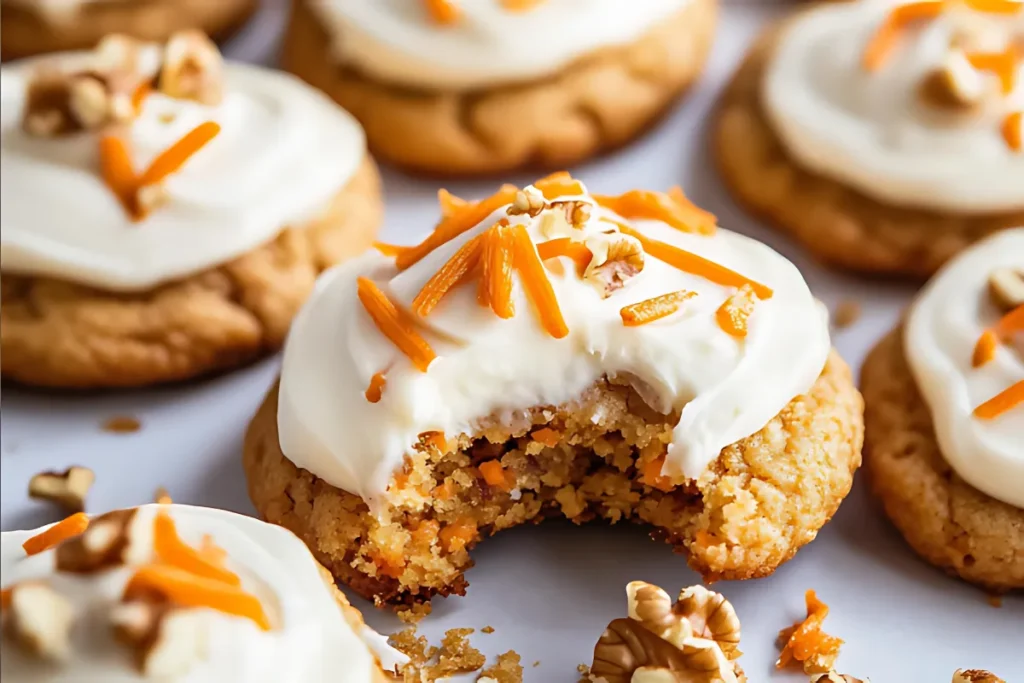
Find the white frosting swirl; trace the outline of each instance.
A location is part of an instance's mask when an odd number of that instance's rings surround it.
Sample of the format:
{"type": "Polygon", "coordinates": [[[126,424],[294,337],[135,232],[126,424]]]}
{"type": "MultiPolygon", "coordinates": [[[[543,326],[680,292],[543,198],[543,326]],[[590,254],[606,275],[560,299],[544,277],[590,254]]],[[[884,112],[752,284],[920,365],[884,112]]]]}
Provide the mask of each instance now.
{"type": "Polygon", "coordinates": [[[337,59],[375,78],[407,86],[446,90],[493,87],[498,84],[546,77],[561,70],[575,60],[597,50],[633,42],[674,12],[681,10],[689,0],[647,0],[641,4],[616,0],[545,0],[529,11],[511,12],[498,0],[456,0],[463,16],[455,24],[439,25],[429,16],[424,0],[306,0],[334,38],[333,45],[337,59]]]}
{"type": "MultiPolygon", "coordinates": [[[[207,533],[228,554],[228,566],[242,577],[243,587],[260,598],[274,627],[264,632],[250,620],[207,609],[188,610],[200,618],[198,624],[206,633],[206,656],[193,664],[187,672],[167,683],[371,683],[377,664],[366,644],[345,620],[338,603],[305,545],[287,530],[254,519],[219,510],[178,505],[162,506],[172,515],[182,539],[196,547],[207,533]]],[[[71,637],[72,659],[58,665],[33,659],[5,638],[1,645],[0,672],[4,681],[62,683],[142,683],[146,679],[135,670],[130,649],[114,640],[107,614],[119,601],[134,568],[121,566],[99,573],[78,575],[54,571],[54,549],[27,558],[21,544],[39,530],[0,533],[0,559],[4,588],[28,580],[44,581],[71,602],[76,614],[71,637]]],[[[159,505],[140,506],[133,526],[143,527],[152,520],[159,505]]]]}
{"type": "Polygon", "coordinates": [[[972,414],[975,408],[1024,378],[1024,356],[1011,345],[1001,345],[992,360],[977,368],[972,367],[973,350],[980,336],[999,319],[1000,313],[988,299],[987,282],[991,271],[1002,266],[1024,269],[1024,227],[1001,232],[973,247],[945,266],[922,292],[911,309],[905,329],[905,352],[919,389],[931,412],[938,443],[945,460],[969,484],[993,497],[1020,508],[1024,508],[1024,407],[1019,406],[994,419],[979,419],[972,414]]]}
{"type": "Polygon", "coordinates": [[[5,272],[56,277],[110,290],[142,290],[225,263],[274,238],[283,228],[317,217],[353,174],[366,152],[363,132],[355,120],[320,93],[288,75],[253,66],[230,63],[225,68],[225,98],[218,107],[154,94],[147,97],[141,115],[128,130],[137,173],[159,154],[200,123],[210,120],[220,123],[222,131],[165,182],[170,199],[137,224],[131,220],[98,173],[98,134],[88,133],[53,139],[34,138],[23,132],[20,122],[31,65],[2,68],[2,119],[0,165],[0,264],[5,272]]]}
{"type": "Polygon", "coordinates": [[[981,17],[957,8],[906,32],[879,71],[867,71],[861,64],[866,45],[894,4],[889,0],[867,0],[858,2],[826,3],[793,20],[776,46],[764,75],[762,97],[766,114],[788,151],[807,168],[837,180],[881,201],[948,212],[991,213],[1024,209],[1024,153],[1012,150],[1000,132],[1005,115],[1024,109],[1024,68],[1018,68],[1015,90],[981,114],[953,124],[929,111],[918,95],[923,77],[944,64],[955,28],[963,20],[985,22],[989,49],[998,53],[1009,45],[1015,32],[1024,36],[1024,12],[1015,16],[981,17]]]}
{"type": "MultiPolygon", "coordinates": [[[[666,475],[699,476],[724,447],[761,429],[795,396],[805,392],[820,374],[830,349],[826,311],[814,299],[800,273],[790,262],[763,244],[722,229],[710,237],[684,233],[654,220],[633,223],[644,234],[711,259],[775,290],[774,296],[755,305],[746,339],[739,342],[719,328],[714,313],[734,290],[679,270],[648,255],[643,271],[607,299],[578,276],[568,260],[564,274],[548,273],[570,333],[555,340],[540,327],[518,282],[514,287],[515,317],[504,321],[476,303],[476,287],[456,287],[424,321],[438,358],[421,373],[377,329],[356,297],[356,277],[368,276],[407,307],[424,284],[461,245],[505,215],[503,209],[400,274],[390,259],[374,252],[327,272],[294,323],[284,353],[278,417],[282,450],[291,461],[330,483],[374,503],[422,432],[438,430],[450,436],[475,433],[474,425],[493,414],[506,415],[537,405],[556,405],[574,399],[601,377],[622,374],[648,385],[644,393],[663,410],[682,409],[663,471],[666,475]],[[620,314],[621,307],[683,288],[697,293],[676,316],[637,327],[624,327],[620,314]],[[363,394],[373,375],[388,367],[382,401],[370,404],[363,394]]],[[[609,211],[595,208],[584,234],[607,231],[609,211]]],[[[534,242],[544,241],[537,221],[514,215],[512,224],[527,223],[534,242]]]]}

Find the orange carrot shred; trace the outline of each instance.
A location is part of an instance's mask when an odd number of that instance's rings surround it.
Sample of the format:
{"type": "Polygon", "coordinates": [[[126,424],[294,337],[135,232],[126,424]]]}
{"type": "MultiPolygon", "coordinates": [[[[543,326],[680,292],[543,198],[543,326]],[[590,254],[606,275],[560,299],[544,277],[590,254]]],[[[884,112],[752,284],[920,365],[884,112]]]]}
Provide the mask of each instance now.
{"type": "Polygon", "coordinates": [[[548,447],[555,447],[561,440],[561,435],[556,431],[548,427],[543,427],[533,431],[530,435],[534,440],[539,442],[548,447]]]}
{"type": "Polygon", "coordinates": [[[443,266],[428,280],[412,302],[413,312],[421,317],[426,317],[435,308],[445,295],[466,278],[480,260],[483,246],[484,235],[482,234],[471,239],[461,246],[443,266]]]}
{"type": "Polygon", "coordinates": [[[558,257],[568,257],[575,262],[579,273],[583,273],[593,258],[593,254],[582,242],[574,241],[570,238],[556,238],[537,245],[538,255],[542,261],[558,257]]]}
{"type": "Polygon", "coordinates": [[[623,225],[619,228],[626,234],[639,240],[647,254],[661,260],[678,269],[704,278],[710,281],[724,286],[741,287],[746,284],[750,286],[755,294],[761,299],[770,299],[773,295],[773,289],[749,279],[726,267],[695,254],[666,243],[649,238],[634,229],[623,225]]]}
{"type": "Polygon", "coordinates": [[[511,228],[513,251],[513,263],[516,270],[520,273],[522,286],[533,305],[543,328],[553,337],[557,339],[565,338],[569,332],[553,289],[531,239],[524,226],[518,225],[511,228]]]}
{"type": "MultiPolygon", "coordinates": [[[[1009,113],[1004,119],[1002,125],[1002,134],[1007,144],[1011,149],[1019,152],[1024,150],[1024,112],[1020,111],[1009,113]]],[[[1023,5],[1024,7],[1024,3],[1018,3],[1023,5]]]]}
{"type": "Polygon", "coordinates": [[[986,420],[994,419],[1024,402],[1024,380],[1021,380],[980,405],[973,412],[975,417],[986,420]]]}
{"type": "Polygon", "coordinates": [[[509,11],[518,12],[529,11],[545,1],[543,0],[502,0],[502,6],[509,11]]]}
{"type": "Polygon", "coordinates": [[[514,186],[506,185],[490,197],[479,202],[469,204],[442,220],[431,234],[422,242],[399,254],[395,262],[398,268],[403,270],[413,265],[437,248],[474,227],[503,205],[511,203],[517,190],[514,186]]]}
{"type": "Polygon", "coordinates": [[[678,311],[685,301],[696,296],[695,292],[684,290],[674,292],[647,299],[624,307],[619,310],[624,326],[631,327],[643,325],[666,317],[678,311]]]}
{"type": "Polygon", "coordinates": [[[432,361],[436,358],[436,354],[428,343],[415,331],[413,317],[397,306],[382,292],[372,280],[360,276],[357,281],[357,294],[364,308],[370,316],[381,333],[385,336],[421,371],[425,372],[432,361]]]}
{"type": "Polygon", "coordinates": [[[486,234],[485,252],[481,259],[483,265],[478,298],[483,305],[489,306],[498,317],[508,319],[515,316],[515,306],[512,297],[512,282],[513,256],[511,244],[511,233],[507,225],[499,223],[488,230],[486,234]]]}
{"type": "Polygon", "coordinates": [[[991,361],[995,356],[1000,342],[1007,341],[1014,332],[1024,331],[1024,305],[1020,305],[1004,315],[1000,319],[991,329],[984,331],[976,343],[972,357],[972,366],[977,368],[991,361]]]}
{"type": "Polygon", "coordinates": [[[716,321],[721,329],[732,336],[744,339],[748,334],[747,322],[758,300],[751,287],[745,284],[724,302],[716,312],[716,321]]]}
{"type": "Polygon", "coordinates": [[[662,471],[666,457],[663,455],[655,459],[648,462],[643,469],[642,482],[651,487],[664,492],[670,491],[673,486],[670,478],[662,475],[662,471]]]}
{"type": "Polygon", "coordinates": [[[1003,93],[1008,94],[1014,90],[1016,80],[1017,64],[1019,57],[1015,48],[1011,46],[1002,52],[996,53],[968,53],[966,57],[970,64],[976,69],[990,72],[997,76],[1000,82],[1003,93]]]}
{"type": "Polygon", "coordinates": [[[134,197],[137,186],[135,173],[133,169],[127,141],[117,135],[105,135],[100,137],[99,144],[99,155],[101,175],[104,182],[122,205],[127,213],[134,219],[139,218],[135,206],[134,197]]]}
{"type": "Polygon", "coordinates": [[[972,360],[972,366],[976,368],[984,365],[992,360],[995,356],[996,350],[998,346],[998,338],[992,330],[986,330],[979,338],[974,349],[972,360]]]}
{"type": "Polygon", "coordinates": [[[424,0],[426,8],[431,18],[438,24],[452,24],[458,22],[461,17],[461,11],[457,4],[451,0],[424,0]]]}
{"type": "Polygon", "coordinates": [[[966,0],[966,5],[971,9],[978,12],[994,14],[1002,14],[1011,15],[1019,13],[1024,9],[1024,4],[1014,0],[966,0]]]}
{"type": "Polygon", "coordinates": [[[1004,315],[996,324],[994,329],[1001,338],[1005,338],[1015,332],[1024,331],[1024,304],[1021,304],[1004,315]]]}
{"type": "Polygon", "coordinates": [[[365,392],[366,399],[371,403],[376,403],[380,401],[382,397],[382,393],[386,385],[386,378],[383,372],[378,372],[373,375],[365,392]]]}
{"type": "Polygon", "coordinates": [[[208,121],[199,125],[157,156],[141,175],[137,185],[141,187],[157,183],[179,170],[192,156],[219,134],[221,126],[213,121],[208,121]]]}
{"type": "Polygon", "coordinates": [[[377,251],[386,256],[393,257],[397,257],[404,251],[409,249],[410,247],[403,245],[396,245],[377,241],[373,242],[373,246],[377,251]]]}
{"type": "Polygon", "coordinates": [[[69,539],[84,533],[89,524],[89,517],[80,511],[66,518],[27,540],[23,544],[23,548],[27,555],[32,556],[50,549],[69,539]]]}
{"type": "Polygon", "coordinates": [[[932,19],[940,15],[946,7],[944,0],[924,0],[895,7],[891,10],[869,42],[862,56],[862,66],[869,71],[876,71],[881,68],[892,51],[897,40],[909,24],[922,20],[932,19]]]}
{"type": "Polygon", "coordinates": [[[445,433],[441,431],[430,431],[419,435],[424,443],[442,452],[447,451],[447,439],[445,433]]]}
{"type": "Polygon", "coordinates": [[[490,486],[507,490],[512,488],[510,479],[499,460],[492,460],[481,463],[478,467],[486,483],[490,486]]]}
{"type": "Polygon", "coordinates": [[[780,631],[779,636],[785,643],[776,664],[777,668],[783,668],[794,661],[803,663],[813,657],[835,655],[843,643],[841,639],[825,634],[821,629],[822,624],[829,611],[827,605],[820,601],[813,590],[808,590],[805,595],[807,617],[799,623],[780,631]]]}
{"type": "Polygon", "coordinates": [[[194,574],[178,567],[165,564],[154,564],[140,567],[128,582],[124,594],[127,601],[135,596],[155,592],[164,596],[172,602],[185,607],[206,607],[228,614],[250,619],[264,630],[270,630],[271,624],[258,598],[234,585],[194,574]]]}
{"type": "Polygon", "coordinates": [[[241,581],[236,574],[210,561],[199,551],[186,544],[179,536],[173,518],[164,511],[159,511],[154,518],[154,551],[159,561],[200,577],[224,583],[231,586],[241,586],[241,581]]]}
{"type": "Polygon", "coordinates": [[[601,205],[627,219],[648,219],[661,221],[680,231],[709,235],[714,233],[717,220],[714,215],[695,206],[685,196],[680,188],[674,188],[670,193],[665,193],[642,190],[633,190],[618,196],[594,195],[594,199],[601,205]]]}
{"type": "Polygon", "coordinates": [[[227,558],[227,553],[224,549],[217,545],[210,534],[204,534],[199,551],[201,556],[209,562],[216,564],[223,564],[227,558]]]}
{"type": "Polygon", "coordinates": [[[463,199],[449,192],[449,191],[441,187],[437,194],[442,217],[446,218],[467,207],[470,203],[463,199]]]}
{"type": "Polygon", "coordinates": [[[138,115],[141,111],[144,101],[152,92],[152,88],[149,82],[144,81],[137,86],[132,95],[131,102],[134,112],[138,115]]]}
{"type": "Polygon", "coordinates": [[[551,200],[561,197],[582,195],[586,192],[582,183],[574,178],[567,172],[557,172],[535,182],[534,185],[542,194],[546,199],[551,200]]]}
{"type": "Polygon", "coordinates": [[[4,610],[9,609],[13,595],[13,587],[3,589],[0,593],[0,609],[4,610]]]}

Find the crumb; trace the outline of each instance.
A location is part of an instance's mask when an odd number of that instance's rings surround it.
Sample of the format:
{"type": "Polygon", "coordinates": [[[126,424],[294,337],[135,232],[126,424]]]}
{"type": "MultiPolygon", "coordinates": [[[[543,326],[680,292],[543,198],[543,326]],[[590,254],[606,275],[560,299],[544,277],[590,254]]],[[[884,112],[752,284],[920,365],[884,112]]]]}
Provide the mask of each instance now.
{"type": "Polygon", "coordinates": [[[836,307],[833,316],[833,324],[836,329],[844,329],[856,323],[861,314],[861,306],[858,301],[850,300],[842,300],[836,307]]]}
{"type": "Polygon", "coordinates": [[[986,599],[989,605],[994,608],[1002,608],[1002,596],[998,594],[991,594],[987,594],[986,599]]]}
{"type": "Polygon", "coordinates": [[[511,650],[498,656],[496,663],[492,666],[482,671],[477,683],[483,683],[483,681],[498,683],[522,683],[523,679],[523,669],[520,663],[521,659],[519,654],[511,650]]]}
{"type": "Polygon", "coordinates": [[[438,649],[430,645],[425,636],[416,636],[416,627],[410,627],[392,635],[387,639],[390,645],[410,658],[409,666],[414,665],[418,668],[423,666],[437,654],[438,649]]]}
{"type": "Polygon", "coordinates": [[[539,661],[535,661],[532,666],[535,667],[533,668],[539,667],[541,662],[538,660],[539,661]]]}
{"type": "Polygon", "coordinates": [[[413,605],[397,611],[397,615],[402,622],[409,624],[416,624],[431,613],[432,608],[430,602],[426,602],[413,605]]]}
{"type": "Polygon", "coordinates": [[[161,486],[156,489],[153,498],[154,502],[160,504],[165,505],[172,504],[173,501],[166,488],[161,486]]]}
{"type": "Polygon", "coordinates": [[[482,628],[481,627],[481,632],[486,634],[490,634],[494,633],[495,629],[491,626],[486,626],[482,628]]]}
{"type": "Polygon", "coordinates": [[[486,661],[486,657],[469,643],[468,636],[473,633],[475,629],[463,628],[461,629],[451,629],[445,633],[438,656],[438,663],[429,669],[437,674],[433,680],[454,674],[471,672],[481,669],[486,661]]]}
{"type": "Polygon", "coordinates": [[[581,664],[577,666],[577,670],[580,676],[578,683],[592,683],[593,680],[590,673],[590,667],[585,664],[581,664]]]}
{"type": "MultiPolygon", "coordinates": [[[[410,658],[410,662],[400,669],[402,680],[408,683],[430,683],[459,674],[470,673],[481,669],[486,661],[486,657],[469,643],[468,636],[474,632],[472,628],[452,629],[445,633],[440,648],[431,646],[425,637],[416,635],[416,628],[412,626],[388,638],[389,644],[410,658]]],[[[507,682],[499,679],[499,683],[507,682]]]]}
{"type": "Polygon", "coordinates": [[[139,420],[130,416],[115,416],[106,420],[101,426],[104,431],[115,433],[132,433],[137,431],[141,428],[141,424],[139,420]]]}

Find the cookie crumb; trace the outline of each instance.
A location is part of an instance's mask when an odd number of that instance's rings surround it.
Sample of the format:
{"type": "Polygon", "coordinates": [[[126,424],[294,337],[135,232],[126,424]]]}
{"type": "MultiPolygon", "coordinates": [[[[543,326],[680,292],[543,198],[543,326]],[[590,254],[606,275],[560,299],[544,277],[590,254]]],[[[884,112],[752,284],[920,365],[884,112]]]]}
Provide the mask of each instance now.
{"type": "MultiPolygon", "coordinates": [[[[449,678],[454,675],[470,673],[480,670],[486,662],[486,657],[469,643],[468,638],[475,630],[471,628],[451,629],[444,634],[440,647],[431,646],[425,636],[417,636],[415,625],[389,637],[388,642],[393,647],[409,657],[410,661],[399,670],[402,680],[408,683],[428,683],[449,678]]],[[[508,683],[499,678],[498,683],[508,683]]]]}
{"type": "Polygon", "coordinates": [[[592,683],[593,679],[590,673],[590,667],[585,664],[579,664],[577,667],[577,671],[580,675],[580,678],[578,679],[578,683],[592,683]]]}
{"type": "Polygon", "coordinates": [[[851,326],[859,320],[862,311],[860,303],[854,300],[842,300],[836,307],[833,316],[833,324],[836,329],[844,329],[851,326]]]}
{"type": "Polygon", "coordinates": [[[494,628],[490,626],[486,626],[482,628],[481,627],[481,632],[487,634],[491,634],[495,632],[494,628]]]}
{"type": "Polygon", "coordinates": [[[533,668],[539,667],[541,662],[538,660],[533,663],[533,668]]]}
{"type": "Polygon", "coordinates": [[[513,683],[523,683],[523,669],[520,663],[521,659],[520,655],[513,650],[511,650],[502,654],[498,655],[496,663],[481,672],[481,676],[477,679],[478,683],[513,683]]]}
{"type": "Polygon", "coordinates": [[[996,608],[1002,608],[1002,595],[998,594],[990,593],[986,595],[986,600],[991,607],[996,608]]]}
{"type": "Polygon", "coordinates": [[[141,423],[138,419],[131,416],[115,416],[106,420],[101,426],[103,430],[112,433],[133,433],[138,431],[141,427],[141,423]]]}
{"type": "Polygon", "coordinates": [[[396,613],[399,619],[404,623],[413,625],[418,623],[424,618],[430,614],[432,610],[431,604],[427,602],[413,605],[397,611],[396,613]]]}

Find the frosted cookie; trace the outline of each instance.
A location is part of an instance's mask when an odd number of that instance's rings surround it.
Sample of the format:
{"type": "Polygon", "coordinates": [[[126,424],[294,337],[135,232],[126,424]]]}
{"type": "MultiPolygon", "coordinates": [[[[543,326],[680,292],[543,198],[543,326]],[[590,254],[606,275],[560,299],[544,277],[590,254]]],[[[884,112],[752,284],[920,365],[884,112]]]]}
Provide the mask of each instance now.
{"type": "Polygon", "coordinates": [[[0,24],[0,51],[4,60],[50,52],[91,49],[105,36],[112,33],[124,33],[140,39],[163,42],[179,30],[198,29],[218,38],[225,38],[246,22],[257,6],[256,0],[66,0],[0,0],[3,20],[0,24]]]}
{"type": "Polygon", "coordinates": [[[29,384],[62,387],[138,386],[184,379],[236,366],[280,348],[293,316],[323,269],[370,246],[381,217],[379,178],[358,123],[328,99],[291,76],[248,65],[223,62],[214,45],[200,33],[178,34],[164,47],[111,36],[92,53],[69,53],[3,69],[0,174],[0,266],[3,275],[0,338],[3,377],[29,384]]]}
{"type": "Polygon", "coordinates": [[[0,672],[4,680],[33,683],[161,681],[167,683],[382,683],[388,680],[376,655],[399,663],[404,659],[367,626],[300,541],[286,530],[229,512],[179,505],[151,505],[115,511],[91,519],[81,512],[44,529],[0,533],[3,590],[3,637],[0,641],[0,672]]]}
{"type": "Polygon", "coordinates": [[[926,277],[957,252],[995,231],[1024,224],[1024,149],[1022,143],[1024,100],[1024,4],[1010,0],[925,1],[906,4],[872,1],[821,4],[769,30],[750,53],[722,97],[714,134],[715,152],[723,177],[738,201],[792,235],[825,263],[865,272],[926,277]]]}
{"type": "Polygon", "coordinates": [[[949,263],[922,292],[909,311],[904,325],[884,339],[866,360],[862,380],[866,404],[866,464],[872,488],[881,499],[888,514],[910,544],[927,561],[969,581],[995,590],[1024,589],[1024,362],[1024,230],[1009,230],[982,242],[949,263]]]}
{"type": "Polygon", "coordinates": [[[709,580],[765,577],[813,538],[847,493],[861,458],[861,402],[846,366],[830,348],[826,314],[794,266],[764,245],[716,227],[714,217],[693,205],[678,191],[593,195],[563,172],[521,190],[507,185],[489,198],[470,204],[442,192],[442,219],[418,246],[383,248],[325,274],[288,337],[281,378],[247,432],[244,458],[251,496],[260,514],[297,532],[337,578],[362,594],[393,602],[415,602],[464,590],[472,545],[501,529],[559,514],[579,523],[593,519],[646,522],[709,580]]]}
{"type": "Polygon", "coordinates": [[[642,3],[598,0],[582,3],[571,0],[295,0],[282,54],[282,66],[330,94],[364,124],[372,151],[383,159],[418,171],[445,174],[495,173],[526,166],[568,166],[605,150],[623,145],[647,129],[701,73],[713,39],[717,0],[652,0],[642,3]]]}

